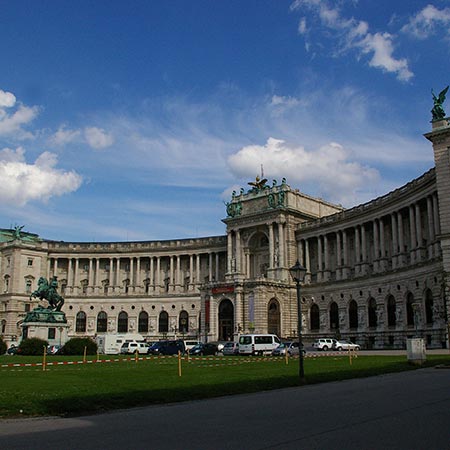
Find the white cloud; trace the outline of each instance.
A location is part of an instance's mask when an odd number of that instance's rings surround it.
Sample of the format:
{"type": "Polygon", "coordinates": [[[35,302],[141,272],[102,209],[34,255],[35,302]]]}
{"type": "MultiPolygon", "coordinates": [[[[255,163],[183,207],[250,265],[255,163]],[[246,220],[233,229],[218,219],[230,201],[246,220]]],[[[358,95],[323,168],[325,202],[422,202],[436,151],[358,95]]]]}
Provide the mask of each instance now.
{"type": "Polygon", "coordinates": [[[80,186],[83,178],[73,171],[68,172],[54,168],[57,162],[57,156],[49,152],[43,152],[37,159],[34,164],[26,164],[24,156],[24,150],[19,147],[16,151],[6,148],[0,151],[0,183],[2,187],[0,191],[0,201],[7,204],[23,206],[32,200],[46,201],[52,197],[62,195],[77,190],[80,186]]]}
{"type": "MultiPolygon", "coordinates": [[[[353,18],[348,19],[341,16],[340,10],[329,6],[328,2],[324,0],[320,1],[316,0],[296,0],[291,6],[292,10],[302,10],[303,13],[307,9],[317,16],[321,25],[326,28],[327,32],[322,34],[330,41],[333,40],[333,45],[334,53],[338,55],[349,50],[359,50],[361,54],[372,55],[368,65],[380,69],[386,72],[395,73],[400,81],[407,81],[413,77],[413,72],[409,69],[407,60],[403,58],[397,59],[394,55],[394,50],[393,41],[395,37],[388,33],[369,33],[369,25],[364,21],[359,21],[353,18]]],[[[312,34],[317,33],[316,29],[309,27],[309,33],[306,32],[306,28],[299,24],[299,33],[305,36],[305,40],[312,34]]],[[[309,40],[308,46],[312,45],[309,40]]]]}
{"type": "Polygon", "coordinates": [[[283,140],[269,138],[264,146],[252,145],[244,147],[228,158],[229,167],[236,176],[251,178],[259,172],[261,163],[264,167],[266,176],[278,178],[286,177],[292,186],[299,186],[301,191],[323,196],[328,200],[348,205],[352,205],[359,193],[376,185],[379,180],[379,174],[377,170],[362,165],[349,159],[350,154],[343,146],[332,142],[313,151],[307,151],[304,147],[289,145],[283,140]]]}
{"type": "Polygon", "coordinates": [[[94,127],[87,127],[84,131],[84,136],[87,142],[92,148],[97,149],[103,149],[110,146],[114,143],[114,139],[112,135],[107,133],[106,131],[100,128],[94,127]]]}
{"type": "Polygon", "coordinates": [[[79,130],[75,130],[67,129],[65,125],[62,125],[49,139],[50,143],[57,146],[63,146],[76,140],[81,134],[79,130]]]}
{"type": "Polygon", "coordinates": [[[356,44],[362,49],[363,53],[373,54],[369,64],[370,66],[379,68],[388,72],[397,73],[397,76],[400,80],[405,81],[409,80],[414,74],[408,69],[408,63],[406,59],[396,59],[392,56],[393,54],[392,36],[388,33],[377,33],[373,34],[367,33],[365,37],[356,44]]]}
{"type": "Polygon", "coordinates": [[[14,106],[16,102],[16,98],[12,93],[8,92],[6,92],[0,89],[0,108],[8,108],[14,106]]]}
{"type": "Polygon", "coordinates": [[[18,109],[11,114],[6,113],[3,109],[0,119],[0,135],[9,135],[14,134],[18,139],[31,138],[32,134],[23,130],[22,126],[29,123],[37,116],[39,109],[38,107],[29,107],[19,104],[18,109]]]}
{"type": "Polygon", "coordinates": [[[414,16],[410,20],[402,29],[401,31],[412,35],[420,39],[424,39],[436,33],[441,30],[446,34],[449,35],[450,15],[450,8],[445,8],[440,10],[433,5],[429,4],[414,16]]]}

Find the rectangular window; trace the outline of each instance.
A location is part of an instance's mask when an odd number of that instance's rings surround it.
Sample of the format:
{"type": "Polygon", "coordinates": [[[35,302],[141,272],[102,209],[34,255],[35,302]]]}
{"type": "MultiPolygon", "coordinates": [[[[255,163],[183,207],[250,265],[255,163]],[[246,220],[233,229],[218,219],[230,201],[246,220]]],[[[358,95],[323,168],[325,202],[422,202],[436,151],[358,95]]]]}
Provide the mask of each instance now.
{"type": "Polygon", "coordinates": [[[27,265],[29,266],[27,267],[32,267],[33,265],[33,259],[28,259],[27,265]]]}
{"type": "Polygon", "coordinates": [[[56,333],[56,328],[48,328],[48,339],[55,339],[56,333]]]}
{"type": "Polygon", "coordinates": [[[25,312],[29,312],[31,309],[31,305],[29,304],[25,304],[25,312]]]}

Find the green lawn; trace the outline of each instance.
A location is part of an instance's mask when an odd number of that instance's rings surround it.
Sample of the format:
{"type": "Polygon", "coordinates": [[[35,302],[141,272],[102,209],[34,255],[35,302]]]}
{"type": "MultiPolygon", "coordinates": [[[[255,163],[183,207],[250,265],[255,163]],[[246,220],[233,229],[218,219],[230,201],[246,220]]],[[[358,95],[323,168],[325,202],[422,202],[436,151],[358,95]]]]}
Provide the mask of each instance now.
{"type": "MultiPolygon", "coordinates": [[[[173,402],[273,389],[298,385],[298,360],[290,358],[288,366],[283,358],[207,357],[182,361],[182,377],[178,372],[178,359],[174,357],[144,359],[136,363],[133,358],[115,357],[120,362],[47,366],[46,372],[40,367],[1,367],[9,363],[25,363],[42,362],[42,357],[0,356],[0,413],[0,417],[9,417],[43,415],[66,415],[99,412],[114,409],[160,403],[173,402]]],[[[305,358],[305,374],[307,384],[361,377],[413,369],[404,356],[362,356],[353,359],[350,366],[348,356],[333,356],[331,357],[305,358]]],[[[437,356],[428,356],[426,365],[450,364],[450,356],[437,356]]],[[[82,357],[72,357],[52,356],[46,361],[81,361],[82,357]]]]}

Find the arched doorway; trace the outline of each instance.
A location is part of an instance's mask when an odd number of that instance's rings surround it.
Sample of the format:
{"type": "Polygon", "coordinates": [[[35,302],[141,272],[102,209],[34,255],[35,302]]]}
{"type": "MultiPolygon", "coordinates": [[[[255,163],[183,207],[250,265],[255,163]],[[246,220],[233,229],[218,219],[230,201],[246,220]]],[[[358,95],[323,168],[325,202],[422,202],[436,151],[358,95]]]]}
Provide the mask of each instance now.
{"type": "Polygon", "coordinates": [[[358,328],[358,306],[356,301],[355,300],[351,300],[349,304],[349,310],[348,308],[349,318],[349,328],[354,329],[358,328]]]}
{"type": "Polygon", "coordinates": [[[314,303],[311,307],[310,312],[310,326],[311,330],[319,330],[320,328],[320,311],[318,305],[314,303]]]}
{"type": "Polygon", "coordinates": [[[233,340],[234,326],[234,307],[232,303],[229,299],[224,299],[219,305],[218,326],[219,324],[219,340],[226,341],[233,340]]]}
{"type": "Polygon", "coordinates": [[[269,301],[268,307],[268,333],[273,334],[280,336],[281,329],[280,318],[280,309],[279,302],[274,298],[269,301]]]}

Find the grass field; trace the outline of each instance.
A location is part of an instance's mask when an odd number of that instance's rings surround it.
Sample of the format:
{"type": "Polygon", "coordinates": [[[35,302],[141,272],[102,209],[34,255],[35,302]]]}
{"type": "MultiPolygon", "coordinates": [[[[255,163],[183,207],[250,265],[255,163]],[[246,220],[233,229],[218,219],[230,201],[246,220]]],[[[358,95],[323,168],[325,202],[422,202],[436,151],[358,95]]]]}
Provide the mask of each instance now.
{"type": "MultiPolygon", "coordinates": [[[[19,356],[0,356],[0,418],[10,417],[44,415],[72,415],[100,412],[120,408],[190,400],[234,394],[254,392],[298,385],[298,359],[290,359],[287,365],[284,358],[230,357],[201,357],[181,360],[181,377],[177,357],[159,357],[143,358],[136,362],[134,358],[116,357],[114,362],[106,363],[95,362],[80,364],[49,365],[44,372],[42,366],[14,367],[4,367],[9,363],[31,363],[42,362],[42,358],[19,356]]],[[[305,372],[307,384],[340,380],[414,369],[406,360],[406,356],[361,356],[352,359],[351,366],[348,356],[337,356],[305,358],[305,372]]],[[[436,356],[427,356],[426,366],[441,364],[450,364],[450,356],[436,356]]],[[[81,361],[82,357],[54,357],[47,358],[48,362],[81,361]]],[[[96,357],[90,357],[91,362],[96,357]]]]}

